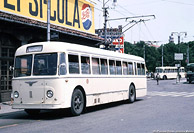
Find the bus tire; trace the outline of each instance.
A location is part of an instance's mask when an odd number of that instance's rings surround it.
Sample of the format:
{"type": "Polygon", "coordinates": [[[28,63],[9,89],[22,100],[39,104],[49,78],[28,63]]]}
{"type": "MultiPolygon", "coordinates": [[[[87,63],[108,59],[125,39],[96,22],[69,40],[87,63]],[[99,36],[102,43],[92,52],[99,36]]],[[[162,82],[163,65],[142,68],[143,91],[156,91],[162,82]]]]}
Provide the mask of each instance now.
{"type": "Polygon", "coordinates": [[[167,76],[165,74],[163,77],[163,80],[167,80],[167,76]]]}
{"type": "Polygon", "coordinates": [[[75,89],[73,92],[71,102],[71,112],[73,116],[77,116],[81,114],[83,112],[85,103],[84,96],[81,90],[79,89],[75,89]]]}
{"type": "Polygon", "coordinates": [[[130,85],[129,90],[129,103],[133,103],[136,99],[136,90],[134,85],[130,85]]]}
{"type": "Polygon", "coordinates": [[[38,109],[25,109],[24,111],[29,115],[34,116],[39,114],[40,112],[40,110],[38,109]]]}

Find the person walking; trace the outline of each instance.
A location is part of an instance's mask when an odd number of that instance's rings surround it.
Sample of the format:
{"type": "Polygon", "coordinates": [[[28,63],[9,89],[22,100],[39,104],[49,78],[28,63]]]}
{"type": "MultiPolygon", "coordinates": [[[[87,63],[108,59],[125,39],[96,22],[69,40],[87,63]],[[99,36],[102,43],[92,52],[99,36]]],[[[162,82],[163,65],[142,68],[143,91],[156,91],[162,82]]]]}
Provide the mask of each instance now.
{"type": "Polygon", "coordinates": [[[159,81],[160,77],[159,73],[157,71],[156,79],[157,81],[157,85],[159,85],[159,81]]]}

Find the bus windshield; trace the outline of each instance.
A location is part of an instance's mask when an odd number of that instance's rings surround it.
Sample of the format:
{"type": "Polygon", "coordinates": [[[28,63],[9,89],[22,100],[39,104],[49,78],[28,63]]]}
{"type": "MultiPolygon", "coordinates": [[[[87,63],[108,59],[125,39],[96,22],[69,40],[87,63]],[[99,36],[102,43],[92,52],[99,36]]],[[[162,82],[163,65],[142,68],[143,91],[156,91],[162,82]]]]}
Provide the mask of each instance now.
{"type": "Polygon", "coordinates": [[[57,53],[53,53],[49,54],[37,54],[34,56],[34,60],[33,75],[56,75],[57,69],[57,53]]]}
{"type": "MultiPolygon", "coordinates": [[[[34,75],[38,76],[39,75],[56,75],[57,69],[57,53],[51,53],[47,54],[35,54],[34,57],[33,74],[34,75]]],[[[16,57],[15,64],[15,69],[14,76],[17,77],[31,76],[32,64],[32,55],[27,55],[23,56],[20,56],[16,57]]]]}
{"type": "Polygon", "coordinates": [[[32,55],[26,55],[24,56],[20,56],[16,57],[15,61],[14,72],[14,77],[18,77],[29,76],[31,75],[32,61],[32,55]]]}

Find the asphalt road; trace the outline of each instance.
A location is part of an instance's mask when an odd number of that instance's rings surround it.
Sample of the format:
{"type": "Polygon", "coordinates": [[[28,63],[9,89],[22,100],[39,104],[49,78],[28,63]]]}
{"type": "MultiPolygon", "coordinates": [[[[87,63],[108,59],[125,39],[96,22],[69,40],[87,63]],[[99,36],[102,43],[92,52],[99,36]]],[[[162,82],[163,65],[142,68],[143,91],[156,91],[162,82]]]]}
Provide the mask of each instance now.
{"type": "Polygon", "coordinates": [[[31,117],[27,115],[24,111],[20,111],[3,114],[0,115],[0,133],[11,133],[15,132],[22,133],[43,133],[47,132],[52,133],[106,133],[110,132],[113,133],[142,133],[165,132],[194,132],[194,84],[187,84],[185,78],[178,84],[176,84],[176,80],[160,80],[159,85],[157,85],[155,80],[148,80],[148,95],[142,99],[138,99],[134,104],[129,104],[124,101],[90,108],[87,109],[88,111],[80,116],[76,117],[72,117],[67,110],[46,111],[35,117],[31,117]]]}

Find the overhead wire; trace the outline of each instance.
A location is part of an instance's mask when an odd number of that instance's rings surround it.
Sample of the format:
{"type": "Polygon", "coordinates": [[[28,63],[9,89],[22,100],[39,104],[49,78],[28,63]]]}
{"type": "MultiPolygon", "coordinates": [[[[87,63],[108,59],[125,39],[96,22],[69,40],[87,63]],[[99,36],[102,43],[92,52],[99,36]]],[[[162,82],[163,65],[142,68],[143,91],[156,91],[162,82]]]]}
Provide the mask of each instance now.
{"type": "Polygon", "coordinates": [[[169,0],[160,0],[162,1],[166,1],[167,2],[179,4],[184,5],[194,6],[194,4],[182,2],[175,1],[169,0]]]}
{"type": "Polygon", "coordinates": [[[146,29],[152,38],[154,40],[155,40],[154,36],[152,34],[144,21],[143,22],[144,24],[146,29]]]}

